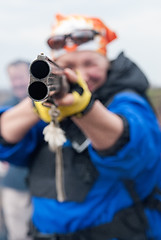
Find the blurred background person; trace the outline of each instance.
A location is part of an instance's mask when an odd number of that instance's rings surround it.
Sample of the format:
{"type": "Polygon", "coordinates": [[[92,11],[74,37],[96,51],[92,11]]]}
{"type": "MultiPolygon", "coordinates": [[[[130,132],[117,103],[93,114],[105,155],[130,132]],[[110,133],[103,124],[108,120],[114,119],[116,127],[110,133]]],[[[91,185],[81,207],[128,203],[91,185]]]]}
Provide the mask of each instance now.
{"type": "Polygon", "coordinates": [[[22,60],[17,60],[12,62],[7,66],[7,73],[9,78],[11,89],[11,97],[10,95],[8,99],[5,99],[7,98],[1,99],[0,106],[5,105],[12,106],[18,103],[22,100],[27,96],[27,87],[29,83],[29,67],[30,63],[28,61],[22,60]]]}
{"type": "MultiPolygon", "coordinates": [[[[1,179],[1,195],[2,213],[7,231],[7,240],[29,240],[28,234],[29,230],[29,223],[32,210],[30,199],[30,196],[27,185],[27,180],[26,182],[28,172],[27,168],[14,166],[12,165],[8,165],[8,169],[4,175],[1,179]]],[[[7,72],[11,87],[11,93],[7,99],[1,101],[0,105],[1,107],[6,106],[10,107],[17,104],[27,96],[27,88],[29,81],[29,68],[30,62],[23,60],[17,60],[10,63],[7,67],[7,72]]],[[[6,170],[6,163],[2,163],[4,164],[6,170]]]]}
{"type": "MultiPolygon", "coordinates": [[[[5,225],[4,220],[2,209],[1,196],[1,185],[0,186],[0,240],[7,240],[7,234],[5,225]]],[[[1,183],[1,179],[3,178],[6,173],[6,172],[8,168],[8,164],[6,161],[6,164],[1,162],[0,163],[0,185],[1,183]]]]}

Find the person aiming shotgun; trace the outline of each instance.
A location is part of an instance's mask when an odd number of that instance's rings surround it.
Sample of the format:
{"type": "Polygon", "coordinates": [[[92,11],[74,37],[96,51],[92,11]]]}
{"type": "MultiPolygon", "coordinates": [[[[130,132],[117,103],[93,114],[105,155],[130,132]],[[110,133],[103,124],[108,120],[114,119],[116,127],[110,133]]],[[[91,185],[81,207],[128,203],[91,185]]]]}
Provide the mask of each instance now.
{"type": "Polygon", "coordinates": [[[139,67],[121,52],[115,60],[110,60],[107,51],[110,43],[117,38],[116,33],[106,26],[101,19],[80,15],[69,15],[65,16],[58,14],[47,43],[51,50],[51,59],[61,67],[70,87],[68,91],[60,98],[55,98],[54,94],[50,94],[52,101],[45,100],[36,101],[28,97],[17,106],[5,111],[1,115],[1,134],[0,159],[19,165],[25,165],[29,167],[30,171],[28,178],[34,208],[32,220],[32,232],[34,240],[48,239],[79,240],[112,240],[121,239],[128,240],[161,239],[161,214],[160,209],[161,191],[161,176],[160,172],[161,166],[161,134],[158,121],[146,95],[149,84],[146,77],[139,67]],[[57,145],[54,150],[49,145],[50,139],[57,142],[57,135],[53,134],[55,128],[63,131],[65,137],[59,146],[57,145]],[[49,139],[44,139],[44,129],[51,126],[49,139]]]}

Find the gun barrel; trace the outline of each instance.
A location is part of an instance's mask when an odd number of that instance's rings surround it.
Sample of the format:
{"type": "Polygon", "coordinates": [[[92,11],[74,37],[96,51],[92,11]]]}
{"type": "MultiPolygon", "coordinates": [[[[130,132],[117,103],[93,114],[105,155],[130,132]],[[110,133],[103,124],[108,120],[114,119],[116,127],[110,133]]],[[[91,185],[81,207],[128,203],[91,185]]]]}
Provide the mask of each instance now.
{"type": "Polygon", "coordinates": [[[30,69],[30,71],[33,76],[34,77],[38,79],[42,79],[45,78],[49,75],[50,71],[50,67],[48,63],[46,61],[42,60],[36,60],[31,64],[30,69]]]}
{"type": "Polygon", "coordinates": [[[31,83],[28,88],[28,93],[30,97],[31,98],[36,101],[41,101],[45,99],[48,95],[48,89],[46,85],[42,82],[38,81],[34,81],[36,82],[31,83]]]}
{"type": "Polygon", "coordinates": [[[48,63],[46,61],[42,60],[37,60],[33,61],[30,67],[30,83],[28,87],[28,93],[31,98],[36,101],[40,101],[44,99],[48,96],[49,92],[47,85],[47,79],[46,79],[50,72],[50,67],[48,63]]]}
{"type": "Polygon", "coordinates": [[[63,70],[54,62],[50,60],[50,59],[43,55],[38,55],[38,58],[31,63],[30,68],[30,82],[28,88],[28,93],[30,97],[31,98],[35,101],[41,101],[46,99],[49,95],[50,91],[54,91],[54,96],[55,98],[59,98],[63,96],[64,94],[68,92],[69,88],[69,84],[67,82],[66,78],[63,73],[63,70]]]}

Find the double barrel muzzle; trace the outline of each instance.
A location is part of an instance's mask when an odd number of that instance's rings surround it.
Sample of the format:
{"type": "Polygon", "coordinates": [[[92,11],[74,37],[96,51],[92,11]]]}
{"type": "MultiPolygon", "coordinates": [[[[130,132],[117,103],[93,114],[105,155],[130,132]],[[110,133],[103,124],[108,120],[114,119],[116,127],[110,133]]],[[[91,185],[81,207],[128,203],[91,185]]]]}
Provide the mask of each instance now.
{"type": "Polygon", "coordinates": [[[48,96],[49,92],[47,85],[47,77],[48,77],[50,72],[50,68],[47,62],[46,62],[42,60],[36,60],[31,64],[30,69],[30,83],[28,89],[28,93],[31,98],[36,101],[40,101],[45,99],[48,96]]]}
{"type": "Polygon", "coordinates": [[[30,66],[30,82],[28,87],[28,91],[29,97],[35,101],[42,101],[46,99],[52,94],[49,93],[54,92],[54,97],[56,98],[60,98],[69,91],[69,85],[65,76],[62,69],[56,64],[50,60],[49,59],[47,60],[39,59],[34,61],[33,61],[31,65],[30,66]]]}

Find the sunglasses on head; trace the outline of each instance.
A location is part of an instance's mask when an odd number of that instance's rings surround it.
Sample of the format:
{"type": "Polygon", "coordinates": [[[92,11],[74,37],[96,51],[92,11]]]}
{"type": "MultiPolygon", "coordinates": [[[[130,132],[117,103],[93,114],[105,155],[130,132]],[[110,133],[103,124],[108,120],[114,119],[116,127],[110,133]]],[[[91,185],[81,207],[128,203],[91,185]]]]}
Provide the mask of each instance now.
{"type": "Polygon", "coordinates": [[[68,39],[72,40],[75,44],[79,45],[87,42],[94,39],[95,36],[100,34],[100,33],[94,30],[78,30],[66,35],[57,35],[50,37],[47,41],[48,44],[51,49],[59,49],[63,48],[66,44],[66,40],[68,39]]]}

